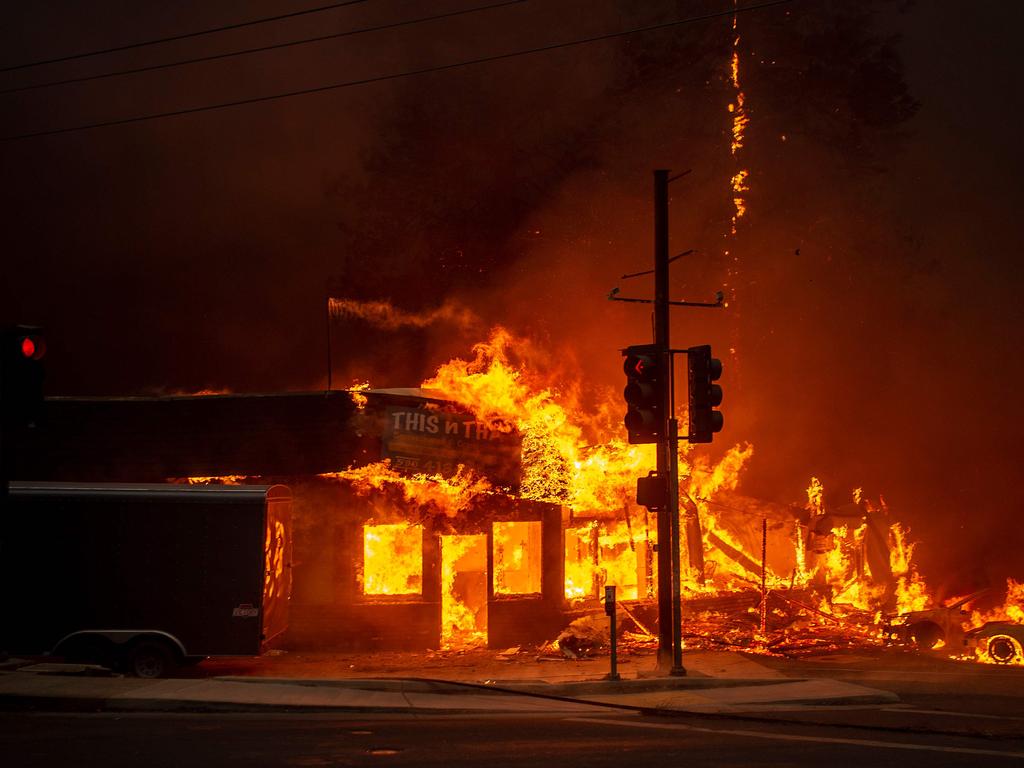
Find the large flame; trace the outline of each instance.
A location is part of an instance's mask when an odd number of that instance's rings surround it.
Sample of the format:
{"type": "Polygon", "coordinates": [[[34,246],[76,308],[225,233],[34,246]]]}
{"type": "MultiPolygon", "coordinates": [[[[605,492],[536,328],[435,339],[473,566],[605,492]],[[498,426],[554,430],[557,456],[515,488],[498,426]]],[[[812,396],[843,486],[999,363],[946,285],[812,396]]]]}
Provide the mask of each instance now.
{"type": "Polygon", "coordinates": [[[986,611],[972,611],[972,624],[978,625],[991,621],[1004,621],[1024,624],[1024,582],[1019,582],[1011,578],[1007,582],[1007,593],[1003,604],[986,611]]]}

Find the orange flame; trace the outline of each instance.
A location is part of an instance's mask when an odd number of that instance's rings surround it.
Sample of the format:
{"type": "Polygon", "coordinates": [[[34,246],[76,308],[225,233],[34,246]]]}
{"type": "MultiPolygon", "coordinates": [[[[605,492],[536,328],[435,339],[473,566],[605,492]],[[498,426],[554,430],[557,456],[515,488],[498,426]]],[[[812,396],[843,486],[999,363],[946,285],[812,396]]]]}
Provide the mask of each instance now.
{"type": "Polygon", "coordinates": [[[894,523],[890,528],[890,567],[897,580],[896,591],[898,613],[925,610],[929,605],[930,599],[926,585],[911,562],[916,544],[909,543],[907,539],[908,533],[899,523],[894,523]]]}
{"type": "Polygon", "coordinates": [[[406,523],[398,524],[372,525],[367,523],[364,527],[363,576],[363,593],[369,595],[405,595],[422,594],[422,558],[423,536],[422,527],[406,523]]]}

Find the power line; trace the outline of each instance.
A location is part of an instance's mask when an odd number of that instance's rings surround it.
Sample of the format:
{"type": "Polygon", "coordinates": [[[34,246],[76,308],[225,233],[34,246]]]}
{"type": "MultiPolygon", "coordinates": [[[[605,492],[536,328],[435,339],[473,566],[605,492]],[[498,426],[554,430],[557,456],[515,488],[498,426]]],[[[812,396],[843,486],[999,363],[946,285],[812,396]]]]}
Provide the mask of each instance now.
{"type": "Polygon", "coordinates": [[[176,67],[191,64],[205,62],[319,42],[365,33],[385,30],[427,22],[450,18],[526,2],[528,0],[506,0],[498,3],[412,19],[325,35],[218,54],[111,72],[62,80],[16,87],[0,90],[0,95],[97,80],[118,76],[133,74],[176,67]]]}
{"type": "Polygon", "coordinates": [[[427,74],[445,71],[571,47],[728,16],[790,3],[796,0],[771,0],[759,4],[706,14],[663,23],[559,43],[414,70],[348,81],[286,92],[152,114],[0,137],[0,141],[12,141],[161,119],[272,101],[427,74]]]}
{"type": "Polygon", "coordinates": [[[0,72],[5,72],[79,59],[191,38],[307,15],[363,3],[369,0],[346,0],[348,1],[278,15],[165,37],[103,49],[11,65],[0,68],[0,72]]]}

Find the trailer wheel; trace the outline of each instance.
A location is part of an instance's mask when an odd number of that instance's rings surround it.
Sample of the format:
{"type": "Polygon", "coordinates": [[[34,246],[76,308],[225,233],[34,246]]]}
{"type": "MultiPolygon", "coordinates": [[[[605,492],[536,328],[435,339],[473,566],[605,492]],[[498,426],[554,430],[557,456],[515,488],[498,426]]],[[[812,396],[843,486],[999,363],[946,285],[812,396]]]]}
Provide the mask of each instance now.
{"type": "Polygon", "coordinates": [[[988,643],[987,650],[990,657],[997,662],[1001,664],[1009,664],[1018,659],[1020,653],[1020,649],[1014,639],[1007,635],[997,635],[990,638],[988,643]]]}
{"type": "Polygon", "coordinates": [[[167,643],[158,639],[146,638],[134,643],[129,647],[125,656],[125,667],[128,674],[142,678],[152,679],[170,676],[177,667],[177,652],[167,643]]]}

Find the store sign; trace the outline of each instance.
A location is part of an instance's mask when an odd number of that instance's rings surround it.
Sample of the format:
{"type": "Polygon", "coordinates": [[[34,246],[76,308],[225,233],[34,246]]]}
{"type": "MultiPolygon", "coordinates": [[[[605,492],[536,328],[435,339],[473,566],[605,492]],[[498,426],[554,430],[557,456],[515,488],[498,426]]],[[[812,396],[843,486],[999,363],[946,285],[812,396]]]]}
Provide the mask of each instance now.
{"type": "Polygon", "coordinates": [[[391,406],[385,409],[386,424],[383,431],[382,448],[383,456],[390,459],[393,467],[402,472],[451,475],[462,465],[483,475],[497,485],[514,487],[518,485],[520,473],[520,440],[517,434],[491,428],[469,414],[422,407],[391,406]]]}

